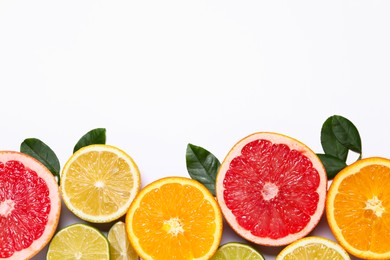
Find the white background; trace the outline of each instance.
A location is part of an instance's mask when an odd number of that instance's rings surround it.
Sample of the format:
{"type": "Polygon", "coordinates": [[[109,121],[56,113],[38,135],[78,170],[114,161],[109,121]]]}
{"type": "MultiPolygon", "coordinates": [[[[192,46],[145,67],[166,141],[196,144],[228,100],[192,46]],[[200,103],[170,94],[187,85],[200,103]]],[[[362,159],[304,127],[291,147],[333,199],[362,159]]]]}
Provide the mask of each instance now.
{"type": "MultiPolygon", "coordinates": [[[[390,14],[390,1],[203,1],[169,0],[161,1],[78,0],[58,1],[48,0],[22,1],[0,0],[0,109],[1,113],[0,150],[19,150],[20,143],[27,137],[40,138],[55,151],[63,165],[69,157],[77,140],[86,132],[97,127],[107,128],[107,143],[121,148],[131,155],[140,168],[143,186],[162,177],[175,175],[188,176],[185,164],[185,150],[189,142],[206,148],[222,160],[234,143],[243,137],[257,131],[275,131],[291,136],[305,143],[316,152],[321,152],[320,133],[322,123],[330,116],[336,114],[349,118],[359,129],[363,145],[363,157],[377,156],[390,157],[390,114],[387,91],[390,84],[390,14]]],[[[64,208],[60,228],[77,220],[64,208]]],[[[268,259],[273,259],[280,249],[258,247],[268,259]]],[[[242,240],[226,227],[222,242],[242,240]]],[[[324,221],[313,234],[322,235],[332,238],[324,221]]],[[[45,259],[44,251],[33,259],[45,259]]]]}

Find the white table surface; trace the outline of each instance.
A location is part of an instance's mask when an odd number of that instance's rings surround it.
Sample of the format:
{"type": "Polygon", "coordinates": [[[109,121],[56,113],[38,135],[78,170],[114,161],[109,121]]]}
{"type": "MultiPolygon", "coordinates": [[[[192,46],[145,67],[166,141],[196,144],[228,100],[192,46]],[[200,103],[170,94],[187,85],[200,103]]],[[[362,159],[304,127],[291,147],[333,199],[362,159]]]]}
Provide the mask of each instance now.
{"type": "MultiPolygon", "coordinates": [[[[246,135],[259,131],[271,131],[286,134],[303,142],[317,152],[321,152],[320,133],[322,123],[330,116],[336,114],[349,118],[359,129],[363,145],[363,157],[377,156],[390,157],[390,113],[387,90],[390,85],[390,66],[389,1],[230,1],[206,1],[168,0],[164,1],[84,0],[55,1],[47,0],[0,0],[0,109],[1,113],[0,150],[19,150],[20,143],[27,137],[39,138],[51,147],[59,157],[62,167],[70,155],[74,145],[83,134],[96,127],[107,128],[107,143],[121,148],[132,156],[140,168],[143,186],[154,180],[171,175],[188,176],[185,165],[185,150],[188,143],[201,146],[209,150],[222,160],[232,145],[246,135]]],[[[59,228],[79,221],[63,207],[59,228]]],[[[312,234],[333,238],[324,220],[312,234]]],[[[241,240],[226,226],[222,242],[241,240]]],[[[274,259],[279,249],[259,247],[267,259],[274,259]]],[[[46,259],[44,251],[33,259],[46,259]]]]}

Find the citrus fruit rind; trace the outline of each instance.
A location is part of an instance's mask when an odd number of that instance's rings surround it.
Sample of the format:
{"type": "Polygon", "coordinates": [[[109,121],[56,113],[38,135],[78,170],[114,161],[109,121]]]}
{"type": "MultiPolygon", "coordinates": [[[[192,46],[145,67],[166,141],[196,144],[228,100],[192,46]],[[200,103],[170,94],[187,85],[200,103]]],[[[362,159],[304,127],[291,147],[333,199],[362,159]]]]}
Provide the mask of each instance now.
{"type": "Polygon", "coordinates": [[[217,174],[216,187],[217,200],[227,222],[235,232],[247,240],[260,245],[278,246],[285,245],[305,236],[315,228],[324,212],[327,184],[327,178],[325,170],[320,160],[313,151],[304,144],[290,137],[281,134],[268,132],[258,132],[244,138],[234,145],[223,161],[217,174]]]}
{"type": "Polygon", "coordinates": [[[62,229],[55,234],[49,246],[46,260],[80,259],[87,260],[110,260],[109,243],[105,235],[95,228],[85,224],[78,223],[76,224],[72,224],[62,229]]]}
{"type": "Polygon", "coordinates": [[[328,192],[326,204],[326,214],[329,226],[333,234],[341,245],[351,254],[357,257],[365,259],[390,259],[390,192],[389,188],[390,184],[390,160],[385,158],[375,157],[370,157],[356,161],[339,172],[333,180],[328,192]]]}
{"type": "Polygon", "coordinates": [[[52,173],[40,162],[28,155],[14,151],[0,151],[0,259],[30,259],[46,246],[54,234],[57,227],[61,210],[61,203],[58,185],[52,173]]]}
{"type": "Polygon", "coordinates": [[[132,203],[126,216],[126,229],[130,241],[139,256],[144,260],[177,259],[210,259],[217,249],[220,243],[222,235],[222,215],[219,207],[215,199],[206,187],[201,184],[197,181],[183,177],[165,177],[149,184],[140,191],[132,203]]]}
{"type": "Polygon", "coordinates": [[[80,149],[73,154],[69,159],[62,170],[60,187],[64,203],[75,215],[84,220],[96,223],[105,223],[113,221],[125,215],[131,203],[140,189],[140,174],[137,166],[133,159],[126,153],[122,150],[116,147],[108,145],[90,145],[80,149]]]}
{"type": "Polygon", "coordinates": [[[239,259],[252,260],[264,260],[264,258],[262,254],[250,245],[238,242],[229,242],[220,246],[216,252],[211,259],[212,260],[235,260],[239,259]]]}
{"type": "Polygon", "coordinates": [[[138,260],[138,257],[135,251],[129,241],[126,231],[125,223],[121,221],[118,221],[111,227],[107,235],[107,238],[109,242],[110,248],[110,260],[138,260]]]}
{"type": "Polygon", "coordinates": [[[285,247],[281,252],[277,255],[276,260],[285,260],[308,259],[321,259],[344,260],[351,260],[348,254],[340,245],[335,242],[325,238],[314,236],[310,236],[298,240],[285,247]]]}

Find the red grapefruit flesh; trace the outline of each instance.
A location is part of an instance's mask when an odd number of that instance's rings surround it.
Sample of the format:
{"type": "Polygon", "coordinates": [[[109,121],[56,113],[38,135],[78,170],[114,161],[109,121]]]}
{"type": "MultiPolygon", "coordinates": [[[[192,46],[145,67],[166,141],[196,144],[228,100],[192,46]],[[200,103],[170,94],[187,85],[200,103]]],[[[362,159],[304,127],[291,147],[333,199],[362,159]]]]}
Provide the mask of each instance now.
{"type": "Polygon", "coordinates": [[[8,151],[0,151],[0,259],[29,259],[38,253],[51,239],[57,227],[61,208],[61,203],[58,185],[54,177],[48,169],[35,159],[27,155],[18,152],[8,151]]]}
{"type": "Polygon", "coordinates": [[[327,177],[323,165],[315,153],[302,143],[294,139],[281,134],[261,132],[246,137],[237,143],[230,151],[222,163],[217,176],[216,188],[217,198],[225,218],[228,223],[239,235],[248,240],[260,245],[279,246],[288,244],[307,235],[318,223],[324,211],[327,185],[327,177]]]}

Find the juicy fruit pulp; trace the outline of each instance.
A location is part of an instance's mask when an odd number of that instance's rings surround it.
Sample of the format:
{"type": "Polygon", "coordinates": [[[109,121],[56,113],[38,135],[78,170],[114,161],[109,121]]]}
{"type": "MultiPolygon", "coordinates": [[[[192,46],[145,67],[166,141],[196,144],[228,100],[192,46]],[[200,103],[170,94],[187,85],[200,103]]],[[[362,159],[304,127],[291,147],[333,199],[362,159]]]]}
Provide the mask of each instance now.
{"type": "Polygon", "coordinates": [[[74,224],[63,229],[56,234],[50,244],[47,255],[47,260],[61,260],[65,259],[86,260],[106,260],[110,259],[109,250],[109,244],[105,236],[96,229],[87,225],[81,224],[74,224]]]}
{"type": "Polygon", "coordinates": [[[273,239],[284,237],[289,234],[301,231],[308,223],[316,210],[319,199],[319,195],[316,191],[319,184],[319,178],[318,174],[311,164],[307,157],[296,151],[292,151],[285,145],[281,144],[273,145],[268,140],[258,140],[250,143],[244,147],[242,154],[231,162],[230,167],[225,176],[224,185],[229,188],[225,190],[224,197],[227,207],[234,211],[239,224],[251,230],[252,234],[262,237],[268,236],[273,239]],[[245,166],[249,171],[242,170],[245,166]],[[249,213],[248,208],[252,209],[249,213]]]}
{"type": "Polygon", "coordinates": [[[217,177],[217,197],[227,221],[238,234],[255,243],[267,245],[284,245],[304,236],[314,228],[322,215],[325,203],[326,185],[327,181],[325,172],[321,163],[314,153],[305,146],[292,138],[272,133],[256,133],[240,141],[230,152],[222,164],[217,177]]]}
{"type": "Polygon", "coordinates": [[[48,195],[49,191],[47,186],[43,179],[37,176],[35,172],[24,167],[24,165],[17,161],[9,161],[5,164],[0,162],[0,194],[0,220],[1,224],[0,247],[0,257],[5,258],[10,257],[16,251],[22,250],[30,246],[34,240],[40,237],[43,233],[48,220],[48,216],[50,211],[51,205],[50,199],[48,195]]]}
{"type": "Polygon", "coordinates": [[[252,247],[246,244],[234,242],[230,242],[223,245],[219,248],[215,254],[211,259],[212,260],[235,260],[239,259],[252,260],[264,260],[264,257],[256,250],[252,247]]]}
{"type": "Polygon", "coordinates": [[[169,177],[161,179],[150,184],[140,191],[131,206],[126,217],[126,227],[129,238],[131,242],[138,254],[142,259],[151,259],[155,260],[164,259],[209,259],[217,249],[221,240],[222,230],[222,216],[216,200],[207,189],[197,181],[186,178],[178,177],[169,177]]]}
{"type": "Polygon", "coordinates": [[[56,181],[52,175],[44,166],[34,159],[26,155],[16,152],[0,152],[0,255],[0,259],[22,259],[31,257],[47,244],[51,238],[57,226],[60,210],[60,203],[58,187],[56,181]]]}
{"type": "Polygon", "coordinates": [[[110,246],[110,254],[111,260],[138,260],[138,257],[136,253],[130,243],[127,236],[126,231],[125,225],[123,222],[119,221],[113,225],[110,229],[107,236],[110,246]]]}
{"type": "Polygon", "coordinates": [[[374,259],[390,259],[390,192],[389,188],[390,184],[390,160],[382,158],[365,158],[349,166],[339,173],[331,185],[328,196],[327,207],[327,215],[329,224],[332,231],[341,244],[352,254],[358,257],[374,259]]]}
{"type": "Polygon", "coordinates": [[[92,222],[108,222],[117,219],[125,214],[140,187],[140,175],[137,166],[130,156],[116,147],[105,145],[90,145],[79,150],[70,158],[64,167],[61,179],[61,189],[65,203],[72,212],[82,219],[92,222]]]}
{"type": "Polygon", "coordinates": [[[318,237],[306,237],[295,242],[291,244],[281,251],[278,255],[276,259],[279,260],[295,260],[299,259],[306,260],[318,259],[327,260],[350,260],[350,258],[346,251],[338,244],[330,240],[324,238],[318,237]]]}

